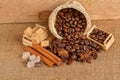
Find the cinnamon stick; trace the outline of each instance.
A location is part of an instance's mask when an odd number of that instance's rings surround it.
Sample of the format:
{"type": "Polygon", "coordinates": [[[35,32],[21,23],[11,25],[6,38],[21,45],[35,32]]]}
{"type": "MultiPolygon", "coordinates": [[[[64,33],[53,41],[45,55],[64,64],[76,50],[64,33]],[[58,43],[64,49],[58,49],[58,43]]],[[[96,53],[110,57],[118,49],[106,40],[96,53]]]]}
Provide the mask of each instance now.
{"type": "Polygon", "coordinates": [[[50,60],[44,56],[42,55],[41,54],[30,47],[29,46],[25,46],[24,48],[25,50],[30,52],[32,54],[36,56],[40,56],[41,60],[50,67],[52,67],[54,63],[50,60]]]}
{"type": "Polygon", "coordinates": [[[43,48],[37,44],[33,44],[32,47],[43,55],[50,59],[52,61],[56,64],[58,65],[62,64],[62,60],[54,54],[44,48],[43,48]]]}

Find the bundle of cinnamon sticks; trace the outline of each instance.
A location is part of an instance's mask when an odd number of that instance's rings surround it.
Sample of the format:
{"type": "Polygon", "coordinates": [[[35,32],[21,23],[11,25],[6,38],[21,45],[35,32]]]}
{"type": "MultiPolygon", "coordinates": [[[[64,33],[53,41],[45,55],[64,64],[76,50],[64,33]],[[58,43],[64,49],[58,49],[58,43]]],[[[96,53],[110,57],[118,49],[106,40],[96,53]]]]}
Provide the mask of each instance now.
{"type": "Polygon", "coordinates": [[[51,52],[37,44],[33,44],[32,47],[28,46],[26,46],[24,47],[25,51],[27,51],[36,56],[40,56],[41,60],[47,65],[50,67],[52,67],[54,64],[59,66],[60,65],[62,64],[62,60],[57,56],[51,52]]]}

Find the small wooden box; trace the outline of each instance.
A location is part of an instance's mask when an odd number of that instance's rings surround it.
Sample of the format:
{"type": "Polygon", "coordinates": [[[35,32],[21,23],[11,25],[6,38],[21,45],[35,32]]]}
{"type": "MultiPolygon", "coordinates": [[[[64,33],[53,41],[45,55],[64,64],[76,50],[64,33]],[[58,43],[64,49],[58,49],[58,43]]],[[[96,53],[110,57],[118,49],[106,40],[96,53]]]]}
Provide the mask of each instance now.
{"type": "Polygon", "coordinates": [[[91,29],[87,34],[87,38],[91,40],[101,46],[104,50],[108,50],[108,48],[112,45],[115,40],[114,41],[114,37],[111,33],[105,32],[108,34],[109,34],[105,40],[104,40],[103,44],[95,40],[90,37],[90,32],[91,34],[94,29],[99,29],[101,31],[106,32],[102,30],[94,25],[91,29]]]}

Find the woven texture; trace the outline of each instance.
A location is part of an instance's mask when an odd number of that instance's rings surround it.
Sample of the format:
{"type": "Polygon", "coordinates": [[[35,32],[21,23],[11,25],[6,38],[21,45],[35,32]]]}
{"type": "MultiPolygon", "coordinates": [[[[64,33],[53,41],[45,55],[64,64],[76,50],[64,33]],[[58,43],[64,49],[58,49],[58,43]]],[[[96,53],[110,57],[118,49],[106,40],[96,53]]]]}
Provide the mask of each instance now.
{"type": "MultiPolygon", "coordinates": [[[[22,58],[21,58],[23,51],[23,46],[21,40],[22,34],[24,30],[27,26],[33,26],[36,24],[34,23],[30,23],[12,24],[0,24],[0,64],[0,80],[120,80],[120,41],[119,43],[120,39],[120,20],[116,20],[118,21],[92,21],[92,24],[94,24],[108,32],[113,33],[115,37],[115,41],[113,45],[111,46],[109,50],[105,52],[99,53],[99,56],[97,60],[92,60],[92,62],[91,64],[85,63],[83,64],[79,62],[74,62],[74,63],[70,65],[66,65],[64,64],[58,67],[54,67],[50,68],[45,65],[42,63],[40,67],[30,68],[25,67],[23,63],[22,62],[22,58]]],[[[42,23],[41,24],[43,25],[47,25],[48,24],[42,23]]]]}

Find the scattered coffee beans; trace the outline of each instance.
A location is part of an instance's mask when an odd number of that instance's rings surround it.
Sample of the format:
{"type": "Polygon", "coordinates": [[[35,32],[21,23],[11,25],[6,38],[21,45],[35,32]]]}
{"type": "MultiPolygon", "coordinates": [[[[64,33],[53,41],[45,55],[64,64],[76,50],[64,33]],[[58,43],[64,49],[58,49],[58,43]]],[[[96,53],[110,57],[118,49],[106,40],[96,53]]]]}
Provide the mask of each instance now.
{"type": "Polygon", "coordinates": [[[70,40],[66,38],[61,40],[56,38],[55,37],[51,43],[50,47],[48,47],[48,51],[49,50],[58,56],[61,57],[62,60],[68,64],[70,64],[74,61],[73,60],[84,62],[86,62],[90,63],[91,61],[91,59],[96,59],[97,57],[98,52],[101,51],[101,47],[95,43],[88,39],[87,38],[86,36],[82,36],[77,39],[78,40],[70,39],[70,40]]]}
{"type": "Polygon", "coordinates": [[[107,38],[109,34],[105,32],[95,28],[90,34],[89,37],[95,40],[96,41],[100,42],[100,43],[104,44],[105,39],[107,38]]]}

